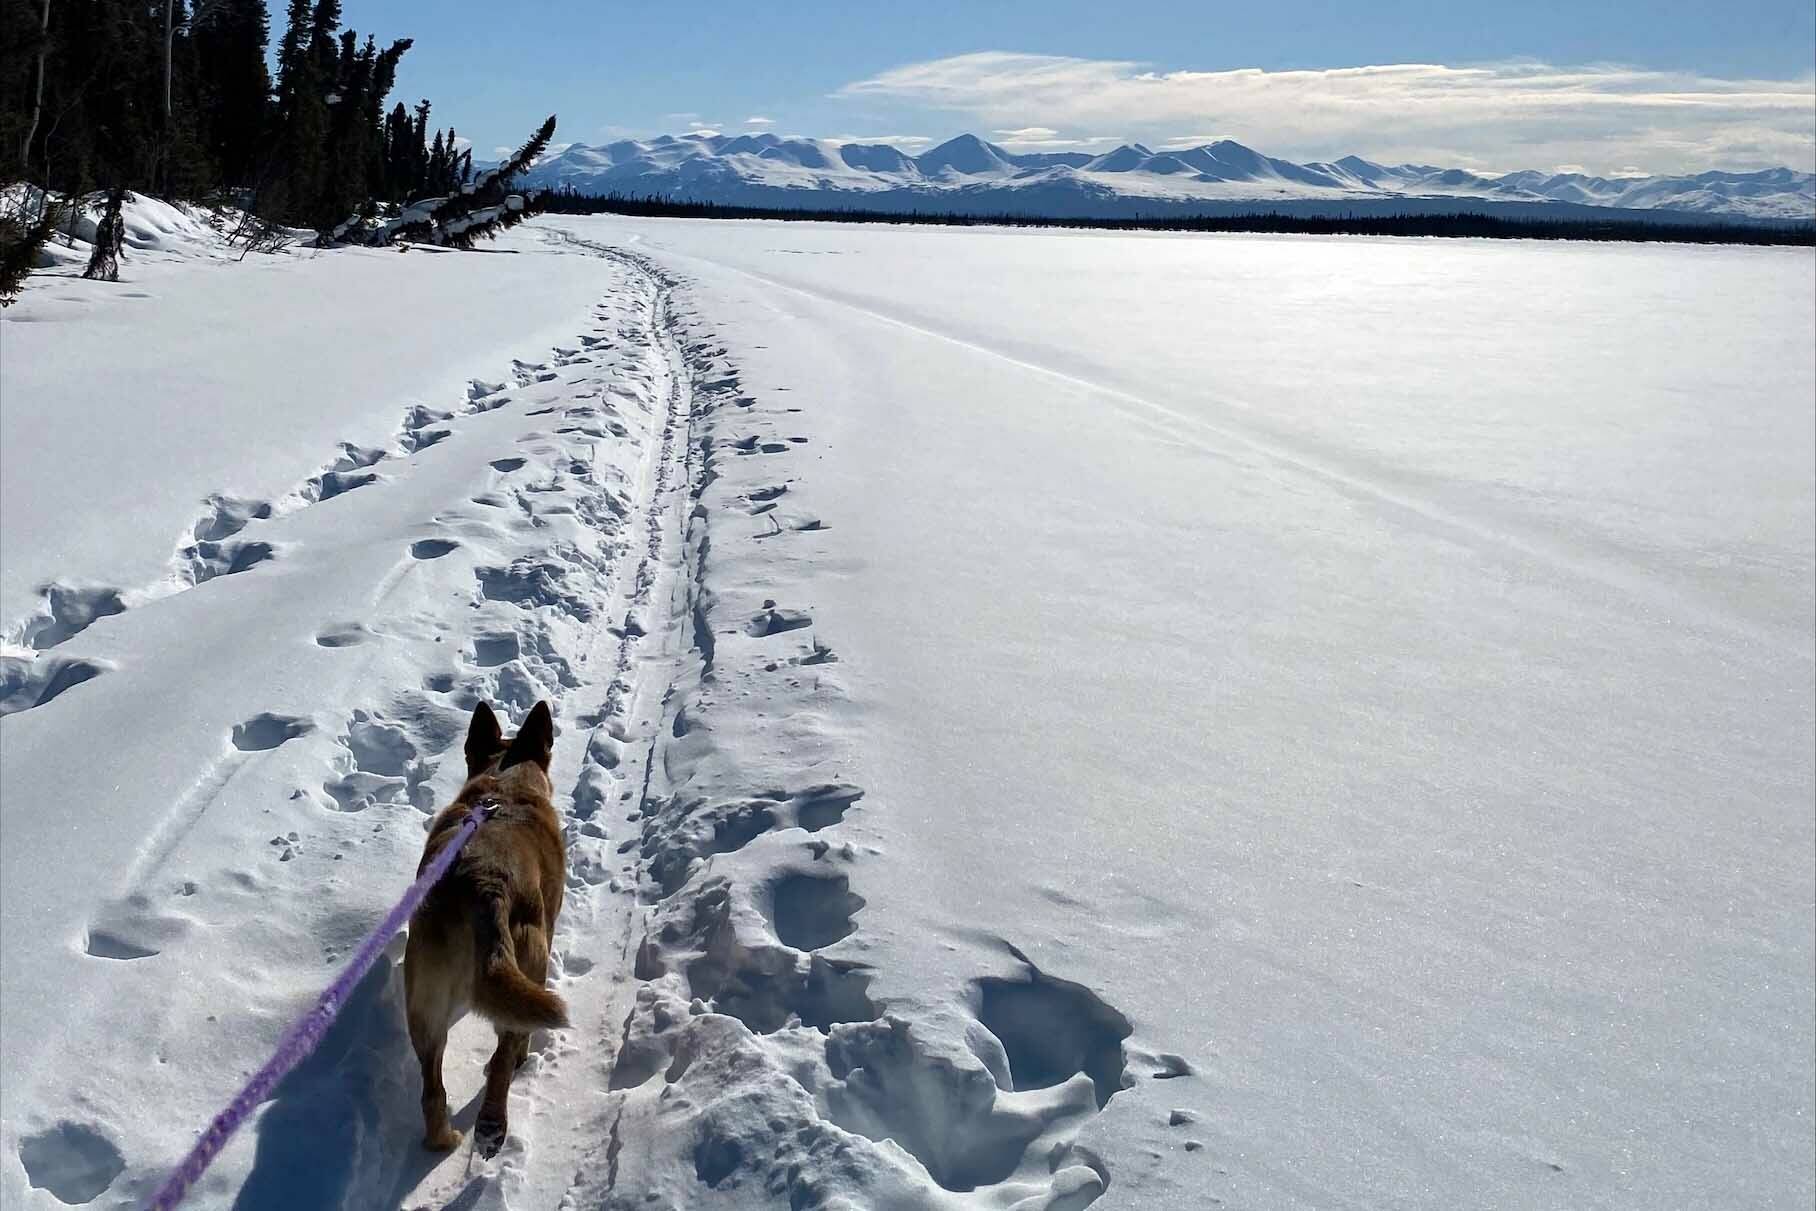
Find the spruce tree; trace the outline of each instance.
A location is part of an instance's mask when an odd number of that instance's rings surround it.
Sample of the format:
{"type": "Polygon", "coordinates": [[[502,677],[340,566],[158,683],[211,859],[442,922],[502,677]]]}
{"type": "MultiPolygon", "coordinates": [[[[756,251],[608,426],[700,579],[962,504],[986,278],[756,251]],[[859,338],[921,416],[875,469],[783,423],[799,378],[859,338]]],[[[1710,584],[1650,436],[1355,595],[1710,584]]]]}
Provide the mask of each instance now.
{"type": "Polygon", "coordinates": [[[205,109],[204,138],[222,184],[231,189],[252,186],[269,127],[272,83],[266,63],[269,26],[264,0],[218,0],[202,12],[193,32],[197,73],[205,109]]]}
{"type": "Polygon", "coordinates": [[[446,193],[446,178],[447,156],[441,131],[436,130],[426,169],[423,191],[430,196],[439,196],[446,193]]]}
{"type": "Polygon", "coordinates": [[[14,200],[0,211],[0,309],[14,302],[28,274],[36,267],[39,255],[63,221],[65,208],[36,189],[24,189],[15,194],[14,200]]]}
{"type": "Polygon", "coordinates": [[[290,119],[296,93],[306,63],[311,15],[309,0],[289,0],[286,28],[280,44],[276,96],[280,121],[287,123],[290,119]]]}

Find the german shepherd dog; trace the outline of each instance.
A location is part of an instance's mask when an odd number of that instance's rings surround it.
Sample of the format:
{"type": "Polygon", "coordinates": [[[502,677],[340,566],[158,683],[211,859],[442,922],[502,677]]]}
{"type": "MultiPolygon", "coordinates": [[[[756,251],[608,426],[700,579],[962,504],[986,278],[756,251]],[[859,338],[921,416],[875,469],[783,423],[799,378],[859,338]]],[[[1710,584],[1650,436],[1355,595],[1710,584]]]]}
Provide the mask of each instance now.
{"type": "Polygon", "coordinates": [[[537,703],[516,736],[507,740],[492,709],[482,701],[474,710],[464,748],[468,778],[456,799],[434,818],[418,870],[420,874],[473,811],[495,804],[495,812],[478,829],[411,919],[404,962],[408,1031],[421,1067],[425,1147],[439,1152],[455,1149],[463,1135],[451,1125],[441,1069],[448,1031],[470,1008],[489,1020],[497,1030],[497,1047],[486,1067],[486,1091],[476,1125],[476,1145],[490,1158],[506,1137],[508,1093],[514,1072],[527,1056],[530,1030],[567,1026],[564,1000],[544,986],[554,925],[562,903],[566,867],[561,828],[552,804],[549,772],[554,728],[547,703],[537,703]]]}

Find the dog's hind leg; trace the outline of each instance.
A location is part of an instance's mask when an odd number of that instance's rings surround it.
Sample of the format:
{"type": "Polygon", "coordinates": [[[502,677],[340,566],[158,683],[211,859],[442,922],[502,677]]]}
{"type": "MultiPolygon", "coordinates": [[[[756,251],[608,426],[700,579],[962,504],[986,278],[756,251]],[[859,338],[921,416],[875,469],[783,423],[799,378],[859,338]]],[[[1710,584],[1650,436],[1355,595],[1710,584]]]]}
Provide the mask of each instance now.
{"type": "Polygon", "coordinates": [[[420,1064],[422,1079],[421,1103],[424,1122],[424,1147],[434,1151],[451,1151],[461,1143],[463,1133],[451,1126],[446,1093],[442,1078],[442,1066],[446,1043],[446,1031],[434,1032],[412,1014],[409,1018],[409,1027],[413,1046],[420,1064]]]}
{"type": "MultiPolygon", "coordinates": [[[[462,1133],[451,1126],[442,1069],[447,1036],[452,1017],[442,991],[423,975],[424,958],[415,946],[407,945],[405,962],[406,1010],[407,1024],[413,1048],[419,1061],[422,1081],[421,1104],[424,1122],[424,1147],[436,1151],[451,1151],[461,1143],[462,1133]]],[[[410,943],[417,942],[413,932],[410,943]]]]}
{"type": "MultiPolygon", "coordinates": [[[[527,1059],[529,1040],[528,1032],[500,1030],[494,1053],[487,1064],[485,1096],[475,1129],[476,1146],[484,1157],[491,1158],[502,1145],[508,1132],[508,1096],[515,1070],[527,1059]]],[[[512,929],[513,947],[523,974],[538,987],[545,985],[550,943],[543,931],[535,925],[519,925],[512,929]]]]}

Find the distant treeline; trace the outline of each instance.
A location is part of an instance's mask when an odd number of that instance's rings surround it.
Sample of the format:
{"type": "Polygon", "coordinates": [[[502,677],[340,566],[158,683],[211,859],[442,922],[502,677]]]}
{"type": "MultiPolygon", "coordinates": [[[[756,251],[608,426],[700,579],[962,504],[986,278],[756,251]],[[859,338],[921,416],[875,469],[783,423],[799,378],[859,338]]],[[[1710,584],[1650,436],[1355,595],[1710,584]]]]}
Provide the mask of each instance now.
{"type": "Polygon", "coordinates": [[[1816,223],[1765,224],[1505,217],[1476,212],[1393,215],[1298,215],[1273,212],[1215,215],[1049,218],[1012,213],[978,214],[931,210],[883,211],[831,207],[805,208],[743,206],[627,194],[588,195],[566,190],[547,190],[538,196],[536,205],[547,212],[573,214],[609,213],[631,216],[973,226],[1005,226],[1126,231],[1235,232],[1285,234],[1402,236],[1765,245],[1816,245],[1816,223]]]}

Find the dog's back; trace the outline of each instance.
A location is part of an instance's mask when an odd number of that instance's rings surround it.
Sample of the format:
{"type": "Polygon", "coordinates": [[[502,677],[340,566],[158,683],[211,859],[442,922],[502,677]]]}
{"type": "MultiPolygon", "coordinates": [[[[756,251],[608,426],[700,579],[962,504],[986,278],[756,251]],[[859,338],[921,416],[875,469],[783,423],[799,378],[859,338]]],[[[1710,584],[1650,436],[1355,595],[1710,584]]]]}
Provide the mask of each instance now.
{"type": "Polygon", "coordinates": [[[449,1123],[439,1067],[448,1029],[471,1008],[492,1022],[499,1033],[499,1047],[488,1067],[487,1095],[478,1128],[492,1146],[503,1140],[510,1074],[526,1053],[529,1030],[566,1026],[566,1007],[559,996],[545,987],[551,938],[564,891],[565,857],[559,820],[552,805],[547,774],[553,725],[546,704],[538,704],[516,737],[506,742],[489,707],[477,707],[466,748],[469,777],[458,798],[433,821],[419,871],[449,842],[472,811],[489,804],[496,809],[464,847],[448,874],[436,885],[412,919],[404,960],[408,1027],[424,1071],[425,1144],[433,1148],[452,1148],[460,1138],[449,1123]]]}

